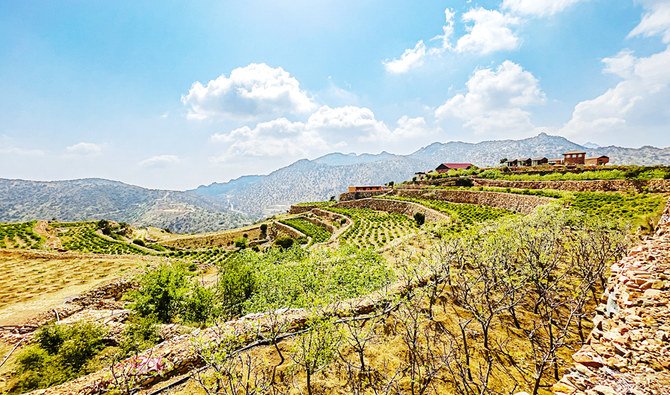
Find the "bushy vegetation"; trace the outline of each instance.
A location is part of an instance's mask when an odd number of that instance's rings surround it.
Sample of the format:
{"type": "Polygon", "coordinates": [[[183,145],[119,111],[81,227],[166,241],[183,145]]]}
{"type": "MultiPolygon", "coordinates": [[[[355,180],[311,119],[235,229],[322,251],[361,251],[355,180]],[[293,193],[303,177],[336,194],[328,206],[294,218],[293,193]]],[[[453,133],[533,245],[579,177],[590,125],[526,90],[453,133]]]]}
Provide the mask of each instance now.
{"type": "Polygon", "coordinates": [[[326,241],[330,238],[331,234],[325,227],[313,223],[303,218],[292,218],[279,221],[282,223],[296,229],[312,239],[312,243],[321,243],[326,241]]]}
{"type": "Polygon", "coordinates": [[[354,223],[340,236],[340,241],[345,244],[349,244],[361,248],[373,248],[377,249],[382,248],[392,241],[412,234],[418,232],[418,226],[415,220],[409,218],[401,214],[384,212],[367,209],[354,209],[336,208],[332,207],[327,209],[329,210],[350,217],[354,223]]]}
{"type": "MultiPolygon", "coordinates": [[[[146,255],[148,252],[134,244],[123,241],[107,239],[97,234],[96,230],[100,229],[100,224],[85,222],[74,222],[72,223],[52,223],[51,226],[57,229],[63,248],[67,250],[87,253],[110,254],[116,255],[123,254],[137,254],[146,255]]],[[[110,237],[115,234],[117,238],[121,237],[119,233],[115,233],[110,230],[110,237]]]]}
{"type": "Polygon", "coordinates": [[[91,323],[78,323],[71,325],[50,324],[38,330],[35,336],[35,343],[22,350],[17,359],[17,370],[11,386],[12,392],[20,393],[34,389],[47,387],[65,382],[80,375],[96,369],[98,367],[86,365],[105,347],[103,340],[106,333],[104,328],[91,323]]]}
{"type": "Polygon", "coordinates": [[[232,252],[223,248],[213,248],[209,249],[185,250],[173,251],[167,254],[167,256],[175,259],[181,261],[206,265],[216,264],[225,260],[232,252]]]}
{"type": "Polygon", "coordinates": [[[33,231],[37,221],[29,221],[31,222],[17,223],[0,223],[0,248],[26,248],[35,249],[40,248],[44,239],[33,231]]]}
{"type": "Polygon", "coordinates": [[[613,180],[626,179],[639,180],[666,179],[670,179],[670,167],[656,167],[652,168],[636,166],[632,166],[625,168],[604,169],[596,170],[587,170],[580,172],[569,172],[549,171],[545,174],[530,174],[506,172],[496,169],[490,169],[479,172],[477,176],[482,178],[508,180],[513,181],[568,181],[591,180],[613,180]]]}
{"type": "Polygon", "coordinates": [[[564,197],[563,201],[574,209],[585,213],[591,216],[614,220],[627,222],[635,226],[649,231],[654,229],[657,222],[661,215],[668,197],[661,194],[631,194],[607,192],[582,192],[564,197]]]}

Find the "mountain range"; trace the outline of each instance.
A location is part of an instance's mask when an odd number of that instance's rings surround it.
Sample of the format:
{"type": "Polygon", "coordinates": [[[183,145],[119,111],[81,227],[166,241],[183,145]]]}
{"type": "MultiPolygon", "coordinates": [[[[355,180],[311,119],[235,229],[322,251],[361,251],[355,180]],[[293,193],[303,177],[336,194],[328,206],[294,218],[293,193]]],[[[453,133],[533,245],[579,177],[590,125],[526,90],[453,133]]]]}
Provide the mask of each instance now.
{"type": "Polygon", "coordinates": [[[501,158],[534,157],[560,157],[563,152],[582,149],[590,156],[608,155],[612,164],[634,164],[643,165],[670,164],[670,148],[643,147],[639,148],[628,148],[613,146],[603,147],[590,143],[588,147],[577,144],[563,137],[542,133],[534,137],[518,140],[500,140],[475,143],[456,142],[434,143],[408,155],[397,155],[386,152],[378,154],[354,154],[332,153],[313,160],[303,159],[265,175],[243,176],[224,183],[214,183],[187,191],[151,190],[114,181],[96,179],[44,182],[0,179],[0,221],[18,221],[36,219],[80,220],[105,218],[144,226],[151,225],[169,229],[176,232],[199,232],[229,228],[253,221],[285,210],[291,203],[324,200],[343,192],[350,185],[383,184],[390,181],[400,182],[411,178],[415,172],[429,170],[444,162],[469,162],[481,167],[498,165],[501,158]]]}

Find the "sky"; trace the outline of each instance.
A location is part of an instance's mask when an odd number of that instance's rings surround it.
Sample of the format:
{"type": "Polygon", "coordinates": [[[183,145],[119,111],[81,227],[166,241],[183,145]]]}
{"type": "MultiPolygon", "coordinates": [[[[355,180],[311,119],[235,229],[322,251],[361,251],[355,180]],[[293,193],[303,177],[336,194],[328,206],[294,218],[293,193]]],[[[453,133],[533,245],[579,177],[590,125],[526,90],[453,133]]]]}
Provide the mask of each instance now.
{"type": "Polygon", "coordinates": [[[249,174],[265,174],[302,158],[313,159],[330,152],[408,154],[433,142],[527,138],[545,132],[580,142],[633,147],[670,145],[670,0],[421,0],[88,1],[0,1],[0,177],[39,180],[56,180],[92,177],[107,178],[151,188],[188,189],[249,174]]]}

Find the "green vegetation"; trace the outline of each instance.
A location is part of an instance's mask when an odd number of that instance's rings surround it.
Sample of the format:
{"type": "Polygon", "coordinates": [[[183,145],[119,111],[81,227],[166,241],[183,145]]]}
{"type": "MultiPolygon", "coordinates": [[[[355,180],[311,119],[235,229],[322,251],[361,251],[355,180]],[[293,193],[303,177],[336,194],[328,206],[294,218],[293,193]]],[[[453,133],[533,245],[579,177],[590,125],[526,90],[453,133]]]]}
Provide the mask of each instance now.
{"type": "Polygon", "coordinates": [[[667,196],[660,194],[630,194],[606,192],[583,192],[564,197],[563,201],[570,205],[573,209],[578,210],[594,217],[598,217],[606,219],[627,222],[637,228],[641,228],[644,230],[653,230],[664,209],[667,200],[667,196]]]}
{"type": "Polygon", "coordinates": [[[17,393],[24,392],[34,389],[47,387],[65,382],[81,375],[95,370],[96,366],[88,366],[89,362],[104,348],[103,338],[106,333],[103,328],[91,323],[79,323],[71,325],[50,324],[38,330],[35,336],[36,342],[22,350],[17,359],[18,367],[10,391],[17,393]]]}
{"type": "Polygon", "coordinates": [[[447,214],[451,217],[455,225],[459,226],[461,225],[466,227],[487,221],[496,220],[500,218],[514,214],[513,212],[498,208],[462,203],[455,203],[439,200],[434,200],[413,198],[397,196],[385,197],[384,198],[414,202],[447,214]]]}
{"type": "Polygon", "coordinates": [[[418,232],[418,227],[415,221],[401,214],[384,212],[367,209],[354,209],[336,208],[332,207],[327,210],[347,216],[352,219],[353,223],[339,238],[345,244],[349,244],[363,249],[368,248],[372,248],[377,249],[382,248],[392,241],[412,234],[418,232]]]}
{"type": "Polygon", "coordinates": [[[393,274],[380,256],[371,251],[352,248],[341,248],[335,251],[329,250],[311,251],[296,246],[286,249],[272,248],[263,252],[246,249],[233,254],[220,266],[218,287],[207,287],[200,284],[184,264],[163,264],[146,272],[140,279],[140,288],[126,294],[131,301],[131,308],[142,317],[154,317],[162,323],[179,322],[197,324],[205,324],[218,317],[230,317],[280,307],[308,307],[362,295],[387,284],[393,279],[393,274]]]}
{"type": "MultiPolygon", "coordinates": [[[[72,251],[77,251],[87,253],[110,254],[116,255],[125,254],[135,254],[146,255],[150,253],[134,244],[123,241],[113,240],[108,239],[96,233],[99,224],[87,222],[74,222],[72,223],[53,223],[50,225],[56,229],[64,249],[72,251]]],[[[116,235],[119,237],[118,233],[111,233],[116,235]]]]}
{"type": "Polygon", "coordinates": [[[331,234],[325,227],[315,224],[303,218],[291,218],[289,219],[281,220],[280,222],[293,228],[301,232],[307,236],[312,238],[312,243],[321,243],[326,241],[330,238],[331,234]]]}
{"type": "Polygon", "coordinates": [[[514,181],[562,181],[585,180],[612,180],[627,179],[640,180],[663,179],[670,179],[670,167],[647,167],[631,166],[626,168],[619,168],[595,170],[588,170],[580,172],[561,172],[548,170],[546,174],[534,174],[512,173],[506,172],[496,169],[491,169],[482,171],[476,175],[482,178],[507,180],[514,181]]]}
{"type": "Polygon", "coordinates": [[[314,206],[322,208],[334,206],[337,203],[332,197],[330,201],[309,202],[303,202],[295,204],[295,206],[305,207],[314,206]]]}
{"type": "Polygon", "coordinates": [[[31,222],[17,223],[0,223],[0,248],[23,248],[36,249],[40,248],[43,242],[43,238],[33,231],[37,221],[29,221],[31,222]]]}

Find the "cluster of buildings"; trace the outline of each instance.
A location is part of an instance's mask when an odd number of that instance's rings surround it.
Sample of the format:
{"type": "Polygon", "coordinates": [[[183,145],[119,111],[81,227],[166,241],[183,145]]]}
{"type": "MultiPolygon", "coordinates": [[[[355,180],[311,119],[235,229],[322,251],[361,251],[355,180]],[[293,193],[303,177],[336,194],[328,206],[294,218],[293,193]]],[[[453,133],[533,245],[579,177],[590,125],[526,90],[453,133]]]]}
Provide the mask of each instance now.
{"type": "Polygon", "coordinates": [[[546,165],[557,166],[583,165],[590,166],[598,166],[607,164],[609,161],[609,157],[605,156],[591,157],[586,157],[586,152],[582,151],[569,151],[563,154],[563,158],[556,158],[550,159],[545,157],[537,158],[524,158],[509,160],[504,160],[501,164],[508,167],[529,167],[546,165]]]}

